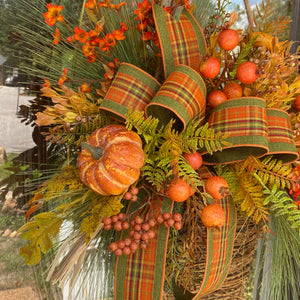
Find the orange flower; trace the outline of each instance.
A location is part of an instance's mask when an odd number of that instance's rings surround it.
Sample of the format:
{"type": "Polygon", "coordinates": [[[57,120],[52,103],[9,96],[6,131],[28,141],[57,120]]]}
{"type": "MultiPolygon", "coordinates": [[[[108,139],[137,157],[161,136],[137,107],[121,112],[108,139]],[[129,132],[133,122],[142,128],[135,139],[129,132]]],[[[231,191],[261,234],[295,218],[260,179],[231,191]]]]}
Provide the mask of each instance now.
{"type": "Polygon", "coordinates": [[[94,52],[95,46],[93,46],[89,43],[86,43],[82,48],[84,56],[88,57],[94,55],[94,52]]]}
{"type": "Polygon", "coordinates": [[[121,27],[120,25],[120,30],[125,31],[129,30],[128,29],[128,27],[125,23],[121,22],[120,23],[121,27]]]}
{"type": "Polygon", "coordinates": [[[111,47],[114,47],[116,43],[116,40],[113,34],[111,33],[107,33],[109,34],[106,34],[105,38],[100,40],[99,42],[99,46],[101,51],[109,51],[110,46],[111,47]]]}
{"type": "Polygon", "coordinates": [[[92,89],[91,85],[87,83],[83,83],[80,88],[83,93],[88,93],[92,91],[92,89]]]}
{"type": "Polygon", "coordinates": [[[87,1],[89,2],[85,3],[85,7],[91,10],[95,9],[96,5],[96,1],[94,0],[89,0],[87,1]]]}
{"type": "Polygon", "coordinates": [[[88,40],[90,36],[89,33],[82,29],[81,30],[78,26],[74,28],[75,35],[74,33],[74,38],[82,43],[84,43],[88,40]]]}
{"type": "Polygon", "coordinates": [[[67,36],[67,41],[70,42],[74,42],[75,41],[74,36],[69,36],[68,38],[67,36]]]}
{"type": "Polygon", "coordinates": [[[50,26],[54,26],[57,21],[62,22],[64,18],[60,13],[64,7],[63,6],[59,6],[55,4],[54,7],[50,2],[47,6],[48,12],[45,12],[43,15],[44,19],[45,17],[45,22],[50,26]]]}
{"type": "Polygon", "coordinates": [[[108,5],[110,2],[110,0],[104,0],[106,1],[101,1],[98,3],[99,7],[108,7],[108,5]]]}
{"type": "Polygon", "coordinates": [[[109,47],[108,47],[105,39],[101,39],[99,42],[99,47],[101,51],[106,51],[104,52],[109,51],[109,47]]]}
{"type": "Polygon", "coordinates": [[[42,79],[44,80],[43,87],[50,87],[51,85],[49,81],[50,80],[48,80],[45,78],[42,79]]]}
{"type": "Polygon", "coordinates": [[[87,57],[88,58],[87,62],[92,63],[96,61],[96,54],[95,56],[94,54],[87,57]]]}
{"type": "Polygon", "coordinates": [[[148,32],[143,33],[141,37],[141,40],[146,41],[148,41],[152,39],[153,33],[150,31],[146,31],[148,32]]]}
{"type": "Polygon", "coordinates": [[[125,31],[119,30],[114,30],[112,34],[113,34],[113,37],[117,40],[123,40],[125,39],[124,32],[125,31]]]}
{"type": "Polygon", "coordinates": [[[58,84],[59,85],[63,85],[64,83],[68,78],[67,76],[68,68],[64,68],[62,72],[63,74],[58,81],[57,85],[58,84]]]}
{"type": "Polygon", "coordinates": [[[145,20],[143,21],[142,21],[138,24],[137,29],[140,31],[145,31],[147,28],[147,21],[145,20]]]}
{"type": "Polygon", "coordinates": [[[116,58],[113,59],[115,60],[110,62],[109,61],[108,66],[113,69],[114,68],[120,64],[120,61],[116,58]]]}
{"type": "Polygon", "coordinates": [[[146,15],[151,9],[151,2],[148,0],[144,0],[144,1],[138,4],[138,8],[133,12],[138,16],[136,19],[137,20],[143,20],[148,17],[146,15]]]}
{"type": "Polygon", "coordinates": [[[54,39],[52,43],[54,45],[58,44],[60,40],[60,32],[58,28],[56,28],[56,32],[55,32],[52,34],[54,39]]]}
{"type": "Polygon", "coordinates": [[[122,2],[118,4],[110,4],[110,9],[115,9],[119,11],[121,8],[121,7],[126,5],[126,2],[122,2]]]}
{"type": "Polygon", "coordinates": [[[105,38],[106,42],[108,47],[114,47],[116,43],[114,35],[112,33],[108,33],[105,38]]]}

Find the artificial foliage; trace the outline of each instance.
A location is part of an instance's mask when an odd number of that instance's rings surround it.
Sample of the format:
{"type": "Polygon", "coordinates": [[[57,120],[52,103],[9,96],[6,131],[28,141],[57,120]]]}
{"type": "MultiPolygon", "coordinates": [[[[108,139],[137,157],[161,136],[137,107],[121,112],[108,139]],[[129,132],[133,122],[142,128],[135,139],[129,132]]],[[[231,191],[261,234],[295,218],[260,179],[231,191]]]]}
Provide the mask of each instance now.
{"type": "MultiPolygon", "coordinates": [[[[247,273],[255,250],[253,245],[259,238],[269,247],[276,245],[279,255],[290,241],[279,247],[281,238],[290,227],[295,249],[299,248],[300,217],[298,199],[300,195],[299,174],[299,111],[293,105],[295,97],[300,94],[299,68],[296,55],[289,54],[293,42],[281,40],[280,36],[289,25],[287,18],[270,19],[274,11],[271,1],[263,1],[261,8],[257,6],[253,24],[245,29],[235,28],[239,15],[237,11],[227,12],[230,2],[226,0],[217,1],[212,12],[210,1],[143,1],[131,2],[87,0],[71,7],[50,3],[39,11],[34,4],[24,5],[35,14],[41,12],[37,22],[41,27],[41,34],[22,25],[15,28],[31,46],[32,59],[25,63],[27,72],[43,80],[40,97],[31,103],[33,111],[23,106],[26,121],[40,127],[48,145],[64,152],[63,158],[49,173],[41,171],[36,189],[27,204],[26,224],[18,230],[29,243],[20,250],[28,264],[36,264],[55,243],[57,249],[47,279],[63,287],[68,284],[71,299],[82,299],[84,294],[91,299],[139,299],[153,285],[150,297],[170,299],[215,299],[221,295],[230,299],[232,290],[242,287],[245,282],[243,277],[236,279],[236,274],[243,274],[245,268],[235,262],[240,259],[247,263],[247,273]],[[127,131],[132,131],[140,137],[145,160],[136,181],[117,195],[100,194],[83,182],[77,161],[94,131],[113,124],[118,124],[127,131]],[[202,212],[210,204],[218,205],[225,214],[225,222],[217,228],[203,225],[202,212]],[[205,189],[205,182],[213,176],[225,179],[229,186],[221,190],[222,199],[216,199],[205,189]],[[231,50],[224,50],[219,44],[218,37],[220,33],[232,28],[239,37],[231,50]],[[179,200],[172,198],[169,188],[179,182],[183,183],[186,198],[179,200]],[[243,83],[240,66],[245,63],[255,68],[254,79],[243,83]],[[195,170],[184,155],[201,152],[204,165],[195,170]],[[208,101],[210,93],[216,90],[225,94],[227,100],[216,106],[208,101]],[[240,94],[231,100],[232,90],[226,94],[227,84],[238,85],[240,94]],[[205,65],[213,56],[215,64],[207,71],[216,71],[213,77],[204,73],[205,65]],[[150,94],[151,102],[140,109],[145,96],[150,94]],[[226,289],[226,276],[236,284],[226,289]],[[161,107],[152,110],[148,109],[152,103],[161,107]],[[165,46],[168,39],[173,43],[171,49],[165,46]],[[131,70],[125,76],[120,70],[131,70]],[[133,97],[136,102],[128,106],[133,97]],[[196,39],[188,40],[195,33],[196,39]],[[66,228],[67,234],[60,236],[66,228]]],[[[293,272],[292,261],[299,262],[299,251],[286,252],[284,258],[289,263],[285,269],[274,257],[271,270],[273,277],[277,271],[293,276],[287,283],[288,287],[280,280],[275,281],[271,288],[265,277],[257,284],[272,291],[268,299],[284,299],[287,288],[295,295],[297,272],[293,272]]],[[[266,263],[267,248],[259,248],[258,257],[266,263]]],[[[258,277],[266,272],[258,266],[255,271],[258,277]]],[[[106,176],[108,171],[102,171],[101,175],[106,176]]]]}

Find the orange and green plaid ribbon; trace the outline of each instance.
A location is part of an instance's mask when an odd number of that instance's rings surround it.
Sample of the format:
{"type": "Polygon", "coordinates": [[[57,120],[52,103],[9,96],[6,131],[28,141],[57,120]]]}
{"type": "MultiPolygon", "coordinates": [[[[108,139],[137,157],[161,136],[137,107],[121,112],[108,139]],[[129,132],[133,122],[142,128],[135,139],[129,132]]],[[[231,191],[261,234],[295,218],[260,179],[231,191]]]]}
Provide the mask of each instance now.
{"type": "Polygon", "coordinates": [[[294,138],[291,126],[289,114],[284,111],[277,109],[272,108],[268,108],[267,111],[268,132],[269,144],[269,155],[272,155],[278,159],[282,160],[284,163],[288,163],[296,161],[300,157],[294,144],[294,138]]]}
{"type": "Polygon", "coordinates": [[[221,152],[219,151],[213,153],[213,155],[203,151],[203,159],[206,164],[217,164],[232,163],[246,159],[249,155],[262,156],[268,152],[268,128],[265,102],[263,99],[254,97],[244,97],[237,99],[229,100],[217,106],[212,112],[208,121],[209,127],[215,130],[215,132],[220,132],[227,136],[226,140],[231,144],[228,146],[224,146],[221,152]]]}
{"type": "Polygon", "coordinates": [[[199,70],[199,66],[202,55],[205,55],[207,51],[205,39],[202,30],[200,26],[193,16],[187,9],[183,9],[179,19],[174,18],[170,13],[166,11],[159,5],[153,4],[153,14],[162,51],[162,55],[164,67],[165,78],[167,78],[177,65],[182,64],[190,67],[196,70],[199,70]]]}
{"type": "MultiPolygon", "coordinates": [[[[168,237],[169,230],[162,225],[161,224],[157,230],[156,238],[149,240],[149,242],[146,249],[138,249],[135,253],[128,256],[122,256],[117,258],[115,277],[115,292],[114,294],[115,300],[155,300],[162,299],[164,280],[164,270],[168,237]]],[[[143,215],[144,219],[147,219],[162,212],[172,212],[173,203],[170,199],[158,197],[151,199],[151,205],[145,206],[143,210],[139,211],[139,215],[143,215]]],[[[138,208],[138,204],[133,204],[130,208],[131,212],[138,208]]],[[[127,232],[125,232],[122,238],[126,237],[127,232]]]]}
{"type": "Polygon", "coordinates": [[[209,294],[218,289],[224,281],[227,275],[231,261],[236,229],[236,211],[233,202],[228,196],[220,200],[214,200],[214,204],[219,204],[224,209],[226,217],[225,223],[219,230],[211,229],[207,229],[207,244],[206,265],[205,272],[201,287],[196,296],[192,299],[196,300],[200,299],[204,296],[209,294]]]}

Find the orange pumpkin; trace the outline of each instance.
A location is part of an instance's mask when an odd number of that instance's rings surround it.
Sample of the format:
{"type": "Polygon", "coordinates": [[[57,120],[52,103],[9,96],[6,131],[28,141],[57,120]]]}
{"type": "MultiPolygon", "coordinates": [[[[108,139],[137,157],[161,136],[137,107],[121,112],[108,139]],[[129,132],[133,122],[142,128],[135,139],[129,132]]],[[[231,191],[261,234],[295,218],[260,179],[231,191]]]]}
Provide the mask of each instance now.
{"type": "Polygon", "coordinates": [[[98,129],[92,133],[86,143],[82,143],[82,150],[78,158],[79,171],[81,180],[90,188],[97,193],[104,195],[118,195],[127,190],[129,186],[135,182],[140,177],[140,169],[144,163],[144,153],[142,147],[142,142],[138,134],[133,131],[129,131],[123,125],[111,125],[98,129]]]}

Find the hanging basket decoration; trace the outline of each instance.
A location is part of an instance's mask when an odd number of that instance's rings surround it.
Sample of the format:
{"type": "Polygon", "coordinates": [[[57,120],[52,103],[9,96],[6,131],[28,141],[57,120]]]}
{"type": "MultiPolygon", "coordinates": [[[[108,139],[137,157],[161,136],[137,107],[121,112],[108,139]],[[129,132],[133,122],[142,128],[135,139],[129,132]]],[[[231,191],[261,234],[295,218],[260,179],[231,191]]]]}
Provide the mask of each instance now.
{"type": "MultiPolygon", "coordinates": [[[[55,258],[48,277],[65,284],[69,276],[72,287],[77,280],[87,256],[86,266],[93,265],[93,249],[100,255],[99,274],[105,278],[110,275],[114,282],[108,288],[96,287],[101,295],[93,298],[122,300],[231,299],[241,296],[250,268],[259,234],[270,232],[270,214],[284,215],[292,228],[300,229],[299,209],[294,202],[300,196],[299,171],[295,164],[299,158],[299,147],[295,140],[299,133],[300,115],[292,105],[292,97],[300,93],[300,78],[288,52],[288,46],[274,38],[266,47],[264,39],[257,41],[249,35],[230,28],[237,20],[237,12],[215,19],[222,26],[206,26],[203,32],[188,1],[143,1],[114,4],[109,1],[89,1],[84,4],[87,11],[87,21],[66,39],[68,46],[82,43],[83,54],[89,63],[100,63],[101,79],[91,79],[90,84],[99,87],[94,92],[86,82],[78,88],[78,93],[65,86],[69,83],[76,84],[80,81],[70,79],[65,69],[56,88],[46,81],[43,89],[44,95],[52,99],[53,105],[38,113],[36,123],[50,127],[47,139],[57,142],[56,136],[69,147],[68,166],[63,168],[36,191],[29,205],[33,205],[25,217],[30,221],[19,230],[30,243],[21,249],[21,254],[29,264],[37,263],[41,256],[51,248],[51,238],[57,236],[64,220],[73,221],[75,243],[63,242],[55,258]],[[210,226],[201,219],[202,212],[208,208],[216,207],[223,217],[210,226]],[[51,201],[61,204],[49,212],[36,215],[36,210],[51,201]],[[222,184],[213,181],[211,190],[206,183],[218,177],[222,184]],[[229,46],[226,40],[226,34],[234,34],[229,46]],[[109,31],[120,20],[120,28],[109,31]],[[252,55],[262,59],[253,60],[252,55]],[[217,39],[221,33],[225,38],[217,39]]],[[[62,20],[56,6],[47,4],[49,12],[45,14],[46,22],[54,25],[62,20]],[[58,16],[52,20],[53,12],[58,16]]]]}

